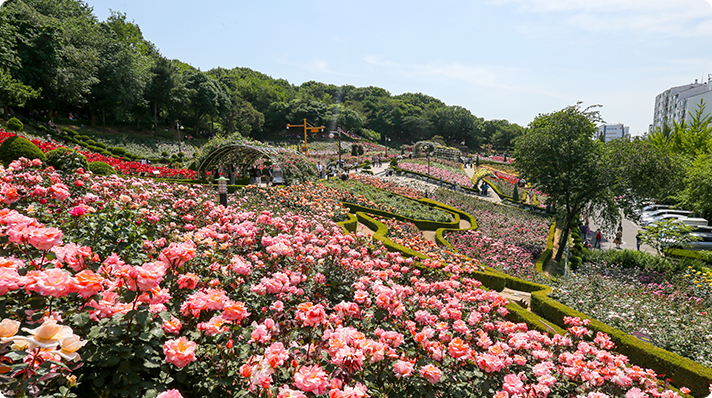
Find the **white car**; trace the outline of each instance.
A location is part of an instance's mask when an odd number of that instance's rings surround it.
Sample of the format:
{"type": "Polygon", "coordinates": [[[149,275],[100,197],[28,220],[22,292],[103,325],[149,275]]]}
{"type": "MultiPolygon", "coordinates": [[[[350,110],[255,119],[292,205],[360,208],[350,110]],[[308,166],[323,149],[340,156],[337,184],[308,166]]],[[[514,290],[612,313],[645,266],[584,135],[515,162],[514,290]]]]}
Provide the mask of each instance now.
{"type": "Polygon", "coordinates": [[[684,225],[684,219],[688,219],[687,215],[679,214],[663,214],[656,217],[646,219],[640,221],[640,225],[644,227],[654,224],[661,221],[672,219],[681,221],[684,225]]]}
{"type": "Polygon", "coordinates": [[[667,214],[681,215],[687,217],[692,213],[689,211],[681,210],[665,209],[661,209],[651,212],[642,214],[639,221],[642,226],[648,225],[656,221],[656,219],[659,220],[658,217],[663,216],[667,214]]]}
{"type": "Polygon", "coordinates": [[[671,207],[667,205],[652,204],[645,206],[640,212],[641,217],[644,214],[659,210],[665,209],[669,209],[671,207]]]}

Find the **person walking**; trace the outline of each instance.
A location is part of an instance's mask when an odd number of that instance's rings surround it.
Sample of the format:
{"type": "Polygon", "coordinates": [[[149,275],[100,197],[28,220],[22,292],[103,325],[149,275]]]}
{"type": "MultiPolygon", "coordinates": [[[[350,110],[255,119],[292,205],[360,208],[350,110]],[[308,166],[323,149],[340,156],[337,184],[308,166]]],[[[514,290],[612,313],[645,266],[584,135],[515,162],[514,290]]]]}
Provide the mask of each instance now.
{"type": "Polygon", "coordinates": [[[616,246],[617,249],[621,249],[620,244],[621,246],[622,240],[622,234],[623,236],[622,228],[619,228],[616,233],[615,236],[615,238],[613,242],[616,246]]]}
{"type": "Polygon", "coordinates": [[[319,176],[320,179],[325,179],[325,173],[323,165],[322,166],[321,162],[318,162],[317,165],[317,169],[319,176]]]}
{"type": "Polygon", "coordinates": [[[640,251],[641,239],[641,234],[639,230],[636,235],[636,246],[638,251],[640,251]]]}
{"type": "Polygon", "coordinates": [[[595,248],[601,249],[602,233],[600,229],[597,229],[595,236],[594,247],[595,248]]]}

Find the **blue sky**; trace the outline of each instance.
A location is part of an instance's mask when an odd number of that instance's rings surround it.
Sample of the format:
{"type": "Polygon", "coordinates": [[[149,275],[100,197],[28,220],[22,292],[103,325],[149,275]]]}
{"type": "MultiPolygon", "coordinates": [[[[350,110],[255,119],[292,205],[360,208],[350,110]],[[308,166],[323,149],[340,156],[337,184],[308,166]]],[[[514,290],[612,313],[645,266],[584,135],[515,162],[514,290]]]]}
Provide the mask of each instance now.
{"type": "Polygon", "coordinates": [[[655,96],[671,87],[705,79],[712,70],[712,0],[486,0],[425,2],[380,0],[340,1],[283,1],[87,0],[100,20],[108,18],[110,9],[123,12],[141,28],[146,39],[156,44],[163,55],[183,61],[201,69],[247,67],[296,85],[312,80],[336,85],[379,86],[394,95],[417,91],[440,99],[449,105],[459,105],[486,119],[504,119],[526,126],[540,113],[548,113],[582,101],[584,105],[601,104],[602,117],[609,123],[625,123],[634,135],[644,133],[652,121],[655,96]]]}

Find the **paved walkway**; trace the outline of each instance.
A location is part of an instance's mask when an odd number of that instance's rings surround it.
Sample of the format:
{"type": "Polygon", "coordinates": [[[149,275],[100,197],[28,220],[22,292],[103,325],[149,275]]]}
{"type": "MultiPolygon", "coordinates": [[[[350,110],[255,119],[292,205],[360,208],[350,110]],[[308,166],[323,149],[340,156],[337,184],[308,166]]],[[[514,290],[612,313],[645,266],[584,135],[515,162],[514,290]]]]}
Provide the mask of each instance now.
{"type": "MultiPolygon", "coordinates": [[[[638,224],[630,220],[624,218],[622,219],[623,233],[622,242],[619,249],[637,250],[636,243],[636,235],[641,228],[638,224]]],[[[613,242],[615,235],[615,231],[603,231],[603,238],[601,244],[601,250],[619,250],[613,242]]],[[[595,240],[595,232],[598,226],[592,223],[589,225],[592,231],[588,236],[592,245],[595,240]]],[[[652,254],[657,254],[655,249],[647,245],[641,244],[640,250],[652,254]]]]}

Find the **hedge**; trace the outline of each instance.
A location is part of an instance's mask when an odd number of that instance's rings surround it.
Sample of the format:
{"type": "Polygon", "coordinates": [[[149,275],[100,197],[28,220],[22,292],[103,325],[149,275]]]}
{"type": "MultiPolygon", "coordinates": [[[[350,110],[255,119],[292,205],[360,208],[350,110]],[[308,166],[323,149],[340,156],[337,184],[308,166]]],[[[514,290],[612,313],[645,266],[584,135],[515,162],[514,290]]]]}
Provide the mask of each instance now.
{"type": "MultiPolygon", "coordinates": [[[[508,288],[531,293],[531,312],[514,303],[510,302],[507,307],[510,312],[506,318],[514,322],[526,322],[530,328],[548,333],[565,334],[563,317],[577,317],[591,320],[589,328],[595,332],[600,331],[608,334],[616,345],[616,351],[627,356],[634,362],[639,363],[669,377],[675,385],[690,387],[693,396],[707,396],[708,387],[712,382],[712,370],[693,361],[662,349],[638,339],[575,310],[550,298],[551,287],[519,279],[494,270],[489,269],[485,271],[468,274],[481,282],[484,287],[498,291],[508,288]]],[[[396,244],[388,239],[385,225],[369,217],[365,212],[374,213],[373,209],[366,208],[356,213],[358,220],[376,231],[373,238],[379,240],[388,248],[416,258],[426,258],[423,254],[396,244]]],[[[545,262],[549,260],[552,254],[555,225],[552,225],[547,243],[547,248],[541,255],[537,262],[537,269],[540,270],[545,262]]],[[[442,207],[452,212],[460,218],[463,213],[470,218],[465,212],[454,212],[445,205],[441,204],[442,207]]],[[[400,220],[414,222],[403,217],[390,215],[400,220]]],[[[439,231],[442,241],[446,241],[439,231]]],[[[422,200],[431,203],[436,201],[422,200]]],[[[447,246],[452,247],[448,241],[447,246]]]]}
{"type": "Polygon", "coordinates": [[[372,214],[388,218],[394,218],[400,221],[404,221],[411,222],[416,225],[419,229],[424,230],[435,231],[439,228],[459,228],[460,218],[459,214],[450,212],[455,220],[451,222],[441,222],[426,220],[413,220],[401,215],[396,214],[347,202],[342,202],[344,206],[349,208],[351,213],[362,212],[372,214]]]}

